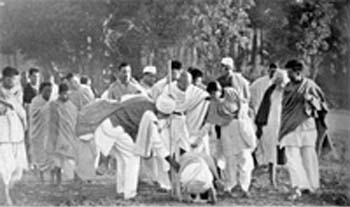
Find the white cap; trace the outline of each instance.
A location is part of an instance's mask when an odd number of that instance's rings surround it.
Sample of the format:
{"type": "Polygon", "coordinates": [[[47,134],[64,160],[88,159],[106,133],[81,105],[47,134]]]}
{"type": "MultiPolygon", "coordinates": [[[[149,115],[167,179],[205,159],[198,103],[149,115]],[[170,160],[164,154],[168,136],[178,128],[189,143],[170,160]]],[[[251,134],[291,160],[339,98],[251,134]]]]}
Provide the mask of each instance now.
{"type": "Polygon", "coordinates": [[[229,66],[232,68],[234,68],[234,60],[230,57],[224,57],[223,59],[222,57],[221,64],[229,66]]]}
{"type": "Polygon", "coordinates": [[[144,66],[143,73],[150,73],[154,75],[157,73],[156,68],[155,66],[146,66],[145,68],[144,66]]]}
{"type": "Polygon", "coordinates": [[[159,96],[156,101],[156,109],[165,114],[172,114],[174,112],[176,105],[175,101],[172,98],[165,94],[163,94],[159,96]]]}

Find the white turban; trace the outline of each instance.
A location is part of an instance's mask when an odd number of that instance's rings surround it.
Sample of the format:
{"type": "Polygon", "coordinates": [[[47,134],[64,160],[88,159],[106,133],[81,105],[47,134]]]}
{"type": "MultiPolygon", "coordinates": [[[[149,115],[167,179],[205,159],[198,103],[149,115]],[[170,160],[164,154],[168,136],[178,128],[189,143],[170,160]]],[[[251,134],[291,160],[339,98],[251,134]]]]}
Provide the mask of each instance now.
{"type": "Polygon", "coordinates": [[[229,66],[232,68],[234,68],[234,60],[230,57],[225,57],[221,60],[221,64],[229,66]]]}
{"type": "Polygon", "coordinates": [[[165,114],[172,114],[174,112],[176,105],[175,101],[167,95],[161,94],[156,101],[156,109],[165,114]]]}
{"type": "Polygon", "coordinates": [[[278,69],[277,69],[273,77],[273,83],[278,83],[282,85],[282,86],[286,85],[289,81],[289,79],[288,74],[286,70],[278,69]]]}

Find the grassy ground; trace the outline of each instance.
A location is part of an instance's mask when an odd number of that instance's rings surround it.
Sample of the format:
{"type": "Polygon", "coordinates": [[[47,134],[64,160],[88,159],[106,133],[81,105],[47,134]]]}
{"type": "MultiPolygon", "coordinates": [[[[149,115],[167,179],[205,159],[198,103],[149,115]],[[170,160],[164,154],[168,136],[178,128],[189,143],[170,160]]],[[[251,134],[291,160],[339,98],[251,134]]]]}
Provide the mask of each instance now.
{"type": "MultiPolygon", "coordinates": [[[[261,170],[258,172],[255,170],[251,189],[252,197],[248,199],[227,197],[229,196],[219,195],[217,205],[303,205],[350,205],[350,140],[348,127],[350,124],[350,112],[344,111],[331,112],[328,119],[331,134],[338,154],[338,159],[329,158],[320,160],[321,170],[321,188],[318,194],[304,196],[299,200],[293,202],[285,200],[288,190],[289,181],[287,171],[282,168],[278,170],[278,178],[277,176],[278,187],[277,191],[269,189],[268,184],[268,176],[266,171],[261,170]]],[[[115,195],[115,180],[112,174],[100,177],[92,184],[84,184],[82,189],[77,189],[70,183],[65,183],[61,189],[59,189],[47,183],[41,184],[37,179],[32,172],[27,172],[22,179],[14,188],[13,195],[15,201],[15,205],[29,205],[33,206],[40,205],[45,205],[49,206],[58,205],[101,205],[105,206],[118,205],[182,205],[190,205],[187,203],[180,203],[175,200],[167,193],[158,191],[157,187],[141,183],[138,190],[139,192],[137,198],[133,201],[124,201],[119,197],[115,195]]]]}

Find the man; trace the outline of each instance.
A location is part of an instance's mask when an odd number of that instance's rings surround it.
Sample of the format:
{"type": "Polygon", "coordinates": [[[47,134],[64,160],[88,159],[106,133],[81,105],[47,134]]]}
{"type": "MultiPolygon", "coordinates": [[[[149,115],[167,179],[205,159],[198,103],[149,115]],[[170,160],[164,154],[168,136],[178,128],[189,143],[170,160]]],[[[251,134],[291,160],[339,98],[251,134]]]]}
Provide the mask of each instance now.
{"type": "MultiPolygon", "coordinates": [[[[76,144],[76,153],[77,151],[75,174],[76,172],[75,181],[89,180],[94,178],[95,172],[94,166],[96,155],[96,148],[92,132],[91,134],[85,134],[82,136],[78,137],[76,144]]],[[[94,101],[95,97],[90,87],[86,86],[80,84],[80,81],[77,75],[72,74],[68,74],[67,78],[69,85],[70,90],[69,93],[69,99],[77,108],[79,113],[84,106],[89,104],[94,101]]]]}
{"type": "Polygon", "coordinates": [[[222,74],[217,80],[223,88],[228,87],[232,87],[236,89],[238,93],[242,94],[241,98],[242,97],[246,103],[248,103],[250,99],[250,95],[249,84],[248,80],[246,80],[238,70],[234,72],[235,68],[235,67],[233,59],[229,57],[224,57],[221,62],[222,72],[223,70],[222,74]]]}
{"type": "Polygon", "coordinates": [[[12,205],[12,200],[10,195],[10,191],[16,181],[22,178],[23,170],[28,169],[28,165],[24,142],[24,131],[26,127],[26,113],[21,103],[22,99],[15,94],[16,90],[16,80],[18,77],[19,73],[16,68],[9,67],[5,67],[2,72],[3,79],[0,86],[0,158],[0,166],[1,185],[4,184],[5,193],[1,192],[1,194],[6,196],[6,201],[8,205],[12,205]]]}
{"type": "Polygon", "coordinates": [[[318,119],[324,119],[327,111],[325,107],[325,100],[322,92],[315,82],[303,76],[303,64],[297,60],[291,60],[286,63],[285,68],[288,70],[288,74],[290,81],[285,88],[282,101],[282,106],[281,125],[279,133],[279,138],[280,146],[285,148],[286,159],[293,190],[289,198],[294,200],[300,197],[303,192],[315,192],[319,187],[319,165],[315,146],[317,141],[319,128],[315,123],[320,123],[318,119]]]}
{"type": "Polygon", "coordinates": [[[111,154],[115,156],[117,160],[117,193],[124,193],[124,199],[133,199],[136,195],[137,185],[140,163],[140,157],[147,157],[156,156],[168,161],[173,166],[177,169],[179,168],[178,164],[170,158],[170,155],[163,142],[160,134],[158,125],[159,119],[166,119],[174,111],[175,103],[171,98],[164,96],[160,96],[157,100],[155,104],[145,97],[139,96],[125,101],[98,127],[95,133],[96,142],[102,153],[105,155],[111,154]]]}
{"type": "MultiPolygon", "coordinates": [[[[168,94],[173,97],[176,103],[175,113],[172,119],[172,123],[170,133],[172,133],[172,138],[175,142],[179,142],[179,146],[182,150],[187,151],[191,151],[191,145],[202,140],[202,130],[201,130],[205,115],[209,105],[205,100],[209,95],[206,91],[194,86],[192,83],[192,77],[187,71],[183,71],[180,75],[178,81],[172,83],[167,85],[163,90],[163,94],[168,94]]],[[[207,141],[200,147],[208,153],[209,152],[208,148],[209,148],[207,141]]],[[[174,152],[175,148],[174,148],[170,150],[174,152]]],[[[170,145],[170,139],[169,141],[169,147],[170,145]]],[[[175,145],[171,146],[175,147],[175,145]]]]}
{"type": "Polygon", "coordinates": [[[81,87],[86,88],[86,90],[88,90],[91,95],[92,93],[94,97],[95,95],[96,94],[94,89],[93,89],[91,85],[92,83],[91,84],[91,79],[87,76],[82,76],[80,79],[80,83],[81,87]]]}
{"type": "Polygon", "coordinates": [[[33,159],[33,163],[40,172],[40,179],[43,183],[44,179],[44,172],[48,167],[48,157],[45,150],[45,142],[47,141],[49,133],[49,106],[48,102],[49,102],[52,90],[52,84],[49,82],[43,82],[40,86],[39,90],[39,94],[33,100],[29,107],[29,122],[30,128],[29,135],[31,146],[31,155],[33,159]]]}
{"type": "Polygon", "coordinates": [[[263,96],[262,101],[256,115],[255,119],[255,123],[257,127],[257,135],[260,140],[260,144],[258,148],[257,153],[261,159],[259,160],[260,164],[268,164],[270,180],[270,184],[272,187],[276,187],[275,174],[275,168],[277,161],[278,155],[277,151],[278,143],[278,136],[280,125],[281,114],[282,106],[282,99],[284,87],[285,87],[289,80],[288,75],[286,70],[277,69],[275,73],[274,77],[272,81],[272,85],[267,89],[263,96]]]}
{"type": "Polygon", "coordinates": [[[207,202],[215,204],[217,200],[216,195],[216,191],[214,187],[214,182],[219,180],[218,174],[213,160],[210,156],[203,153],[188,152],[181,156],[180,161],[180,169],[179,173],[182,192],[185,196],[184,200],[192,202],[207,202]]]}
{"type": "Polygon", "coordinates": [[[147,93],[148,93],[154,84],[156,80],[156,75],[157,71],[155,66],[146,66],[143,70],[143,78],[141,79],[140,84],[145,91],[147,93]]]}
{"type": "Polygon", "coordinates": [[[203,83],[203,72],[197,68],[193,68],[191,66],[188,70],[189,74],[190,73],[192,77],[192,84],[204,90],[206,89],[206,87],[203,83]]]}
{"type": "Polygon", "coordinates": [[[253,124],[248,115],[248,110],[245,104],[245,99],[241,97],[243,95],[234,88],[230,87],[226,87],[224,90],[224,100],[213,106],[211,106],[208,113],[206,122],[221,126],[221,135],[220,140],[222,143],[223,152],[226,162],[226,166],[224,171],[225,177],[225,186],[224,191],[230,195],[238,183],[243,197],[249,197],[249,189],[251,181],[251,175],[254,167],[252,153],[256,146],[256,139],[253,124]]]}
{"type": "Polygon", "coordinates": [[[76,106],[78,110],[81,110],[82,107],[88,104],[93,101],[95,97],[93,93],[89,88],[81,86],[80,81],[77,75],[71,73],[67,75],[67,80],[70,91],[69,92],[69,98],[72,103],[76,106]]]}
{"type": "Polygon", "coordinates": [[[65,173],[68,178],[73,178],[74,164],[77,158],[77,138],[75,134],[75,128],[77,120],[78,114],[78,110],[76,106],[69,100],[69,88],[67,84],[63,83],[59,85],[59,95],[58,99],[50,103],[49,137],[46,144],[46,149],[52,161],[51,180],[53,183],[56,178],[56,184],[59,185],[61,184],[61,170],[65,173]]]}
{"type": "Polygon", "coordinates": [[[273,77],[277,68],[277,66],[273,63],[272,62],[269,66],[268,70],[268,74],[257,79],[251,84],[250,88],[251,98],[250,103],[250,107],[254,110],[254,114],[256,114],[258,110],[264,94],[267,88],[271,85],[273,77]]]}
{"type": "MultiPolygon", "coordinates": [[[[25,87],[24,86],[23,95],[23,103],[27,114],[28,112],[29,114],[29,106],[32,101],[33,98],[37,95],[39,91],[40,79],[40,73],[38,69],[36,68],[30,68],[29,71],[29,81],[25,87]]],[[[26,131],[25,142],[27,154],[28,153],[30,152],[30,144],[29,137],[26,131]]],[[[29,153],[28,156],[28,160],[31,164],[31,157],[29,153]]],[[[29,127],[30,129],[30,124],[29,127]]]]}
{"type": "Polygon", "coordinates": [[[114,100],[121,101],[121,97],[127,94],[135,94],[140,93],[142,92],[142,88],[136,80],[132,78],[132,71],[131,67],[128,63],[122,62],[124,63],[121,63],[118,69],[117,77],[118,77],[116,81],[112,84],[108,90],[108,98],[114,100]]]}
{"type": "Polygon", "coordinates": [[[34,97],[38,94],[39,90],[40,82],[40,74],[38,69],[36,68],[30,68],[29,71],[29,83],[25,86],[24,91],[23,102],[25,105],[29,105],[34,97]]]}
{"type": "MultiPolygon", "coordinates": [[[[165,87],[169,82],[168,77],[164,77],[156,83],[155,84],[151,89],[150,93],[150,97],[154,100],[156,100],[158,96],[162,93],[165,87]]],[[[179,78],[183,70],[182,69],[182,64],[181,62],[177,60],[173,60],[172,62],[171,60],[171,75],[172,79],[171,82],[177,81],[179,78]]]]}

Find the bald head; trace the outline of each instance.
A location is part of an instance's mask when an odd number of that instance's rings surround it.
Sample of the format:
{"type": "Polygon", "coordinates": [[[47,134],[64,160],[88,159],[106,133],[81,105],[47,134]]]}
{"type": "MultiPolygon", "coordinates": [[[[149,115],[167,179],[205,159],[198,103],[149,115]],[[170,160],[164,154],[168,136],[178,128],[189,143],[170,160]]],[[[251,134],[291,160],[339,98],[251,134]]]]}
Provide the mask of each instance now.
{"type": "Polygon", "coordinates": [[[180,75],[179,80],[178,78],[177,84],[178,88],[183,91],[186,91],[188,87],[192,82],[192,78],[191,74],[186,71],[183,71],[180,75]]]}

